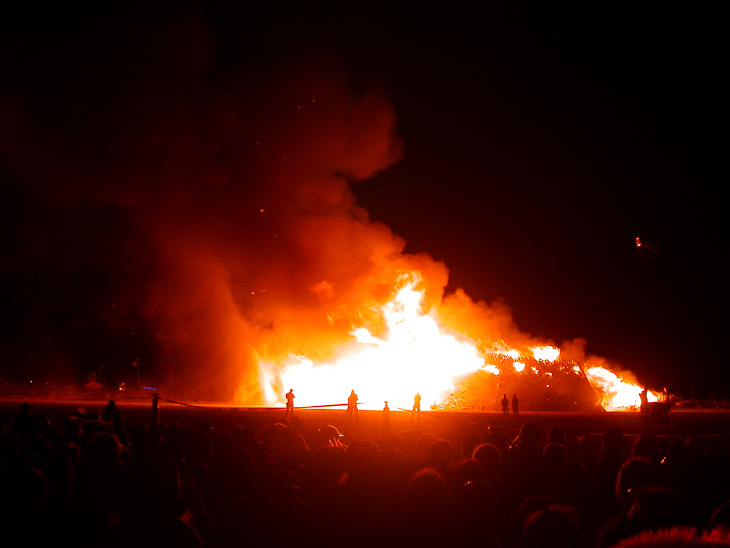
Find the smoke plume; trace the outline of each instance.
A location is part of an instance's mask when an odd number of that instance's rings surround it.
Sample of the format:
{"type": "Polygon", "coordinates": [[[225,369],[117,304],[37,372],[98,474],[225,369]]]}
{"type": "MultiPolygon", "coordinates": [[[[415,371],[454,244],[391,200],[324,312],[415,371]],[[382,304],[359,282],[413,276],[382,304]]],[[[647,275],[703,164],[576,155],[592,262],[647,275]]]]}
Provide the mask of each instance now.
{"type": "Polygon", "coordinates": [[[110,28],[86,29],[74,42],[74,28],[55,34],[58,44],[27,58],[15,55],[13,69],[0,90],[0,122],[5,129],[0,140],[4,178],[13,182],[12,202],[24,206],[11,230],[18,243],[10,255],[10,283],[26,300],[16,306],[17,363],[25,367],[74,363],[81,369],[95,369],[102,361],[123,370],[131,360],[140,359],[162,386],[212,399],[261,402],[258,362],[276,362],[293,353],[326,360],[358,324],[389,298],[400,272],[419,270],[429,306],[439,306],[443,323],[478,340],[528,341],[515,327],[504,303],[475,303],[462,291],[443,296],[449,273],[444,265],[426,255],[404,254],[404,241],[358,206],[351,188],[401,159],[394,108],[382,88],[355,85],[338,56],[315,48],[265,58],[267,62],[221,63],[221,47],[211,29],[195,17],[177,17],[143,23],[124,21],[110,28]]]}

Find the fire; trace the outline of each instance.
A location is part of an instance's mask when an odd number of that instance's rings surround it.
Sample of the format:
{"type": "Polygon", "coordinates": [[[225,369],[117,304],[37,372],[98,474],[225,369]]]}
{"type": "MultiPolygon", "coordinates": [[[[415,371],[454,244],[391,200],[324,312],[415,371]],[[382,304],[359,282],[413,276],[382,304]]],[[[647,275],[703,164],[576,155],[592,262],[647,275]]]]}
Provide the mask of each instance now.
{"type": "Polygon", "coordinates": [[[532,348],[533,355],[536,360],[545,361],[554,361],[559,358],[560,353],[559,349],[551,346],[541,346],[532,348]]]}
{"type": "MultiPolygon", "coordinates": [[[[595,366],[586,369],[585,372],[588,379],[591,384],[600,388],[604,396],[602,404],[606,410],[611,411],[637,407],[640,405],[640,395],[642,388],[638,385],[620,378],[613,372],[601,366],[595,366]]],[[[658,396],[652,392],[648,392],[647,397],[648,401],[654,402],[658,400],[658,396]]]]}
{"type": "MultiPolygon", "coordinates": [[[[306,356],[290,355],[283,364],[263,363],[261,383],[268,404],[282,405],[284,393],[291,388],[295,390],[297,406],[343,404],[352,389],[358,394],[360,407],[366,409],[381,409],[387,400],[391,409],[410,409],[416,392],[421,393],[423,407],[462,407],[455,395],[469,385],[488,386],[489,390],[482,390],[482,402],[498,396],[506,378],[522,388],[540,386],[541,391],[556,391],[563,384],[564,397],[579,399],[570,387],[587,381],[601,405],[609,411],[639,406],[641,387],[600,366],[590,366],[562,360],[559,348],[544,344],[525,347],[522,351],[509,347],[502,341],[495,341],[492,348],[442,326],[436,305],[427,311],[424,307],[424,290],[419,289],[420,277],[416,272],[403,276],[391,299],[376,310],[386,326],[382,333],[375,334],[365,325],[354,327],[350,334],[353,339],[340,347],[335,358],[325,363],[316,363],[306,356]]],[[[656,394],[649,394],[650,401],[656,401],[656,394]]],[[[491,409],[493,402],[487,402],[486,408],[491,409]]]]}
{"type": "Polygon", "coordinates": [[[421,393],[424,408],[440,403],[454,388],[454,384],[459,377],[482,369],[489,370],[475,343],[458,334],[449,332],[440,325],[435,309],[425,313],[422,309],[423,293],[416,289],[419,279],[412,275],[408,282],[398,290],[394,298],[379,309],[388,327],[382,336],[375,336],[365,327],[359,327],[351,333],[354,340],[343,347],[337,361],[316,365],[306,357],[292,356],[280,374],[280,387],[295,387],[297,406],[343,403],[352,389],[357,392],[362,409],[380,409],[387,400],[391,408],[412,408],[414,394],[421,393]]]}

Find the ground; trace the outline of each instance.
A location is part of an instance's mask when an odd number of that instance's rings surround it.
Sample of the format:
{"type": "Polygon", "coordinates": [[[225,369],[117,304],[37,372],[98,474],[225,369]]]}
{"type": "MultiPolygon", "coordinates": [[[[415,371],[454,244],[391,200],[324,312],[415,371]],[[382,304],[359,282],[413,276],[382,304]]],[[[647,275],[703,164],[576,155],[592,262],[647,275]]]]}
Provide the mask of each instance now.
{"type": "MultiPolygon", "coordinates": [[[[449,440],[458,448],[464,437],[475,434],[481,438],[489,426],[500,426],[510,439],[516,436],[522,424],[529,421],[537,423],[544,435],[550,426],[560,425],[566,429],[569,439],[596,438],[613,426],[619,426],[626,434],[636,435],[643,430],[638,412],[571,413],[567,412],[526,412],[517,417],[505,417],[500,413],[488,411],[475,412],[469,411],[456,412],[422,411],[420,422],[411,423],[411,412],[391,409],[390,414],[392,434],[415,428],[449,440]]],[[[284,417],[284,408],[260,408],[227,406],[223,405],[189,406],[160,401],[160,421],[177,422],[196,431],[203,424],[211,424],[215,431],[224,431],[236,424],[253,428],[259,438],[267,425],[282,421],[284,417]]],[[[342,432],[347,440],[357,439],[376,440],[383,437],[383,415],[381,411],[359,411],[359,421],[347,422],[344,408],[296,409],[295,416],[307,431],[315,430],[322,424],[332,424],[342,432]]],[[[660,422],[647,424],[647,431],[662,435],[713,435],[730,434],[730,412],[713,410],[673,410],[669,415],[669,427],[660,422]]],[[[47,415],[55,425],[64,417],[75,413],[81,408],[82,412],[97,413],[106,406],[106,400],[57,400],[25,398],[0,398],[0,411],[15,414],[23,402],[31,403],[31,415],[47,415]]],[[[140,421],[151,421],[151,399],[116,401],[128,425],[140,421]]]]}

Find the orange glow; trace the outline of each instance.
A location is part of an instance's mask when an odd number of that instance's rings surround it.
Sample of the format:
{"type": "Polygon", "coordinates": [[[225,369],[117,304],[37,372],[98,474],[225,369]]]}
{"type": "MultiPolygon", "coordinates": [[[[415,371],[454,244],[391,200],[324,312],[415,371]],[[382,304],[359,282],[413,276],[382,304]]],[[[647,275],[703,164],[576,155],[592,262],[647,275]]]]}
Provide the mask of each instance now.
{"type": "MultiPolygon", "coordinates": [[[[362,409],[381,409],[386,399],[392,408],[411,409],[416,392],[421,394],[424,408],[441,403],[453,389],[459,377],[479,370],[494,371],[494,366],[487,366],[475,343],[463,336],[449,332],[440,325],[435,311],[423,312],[422,307],[423,292],[415,289],[421,279],[411,276],[403,287],[399,289],[393,299],[379,308],[388,328],[382,336],[375,336],[364,326],[351,331],[353,340],[341,348],[336,360],[315,365],[310,359],[302,356],[291,356],[280,372],[279,393],[272,403],[281,404],[281,389],[294,387],[298,406],[343,403],[352,389],[356,390],[362,409]]],[[[276,370],[270,363],[265,369],[276,370]]],[[[266,393],[273,395],[273,388],[266,393]]]]}
{"type": "MultiPolygon", "coordinates": [[[[631,408],[640,406],[640,394],[643,389],[638,385],[624,379],[619,378],[615,373],[601,366],[594,366],[584,370],[589,381],[595,387],[599,387],[604,395],[602,405],[607,411],[612,411],[631,408]]],[[[653,402],[657,401],[657,394],[648,391],[648,401],[653,402]]]]}
{"type": "MultiPolygon", "coordinates": [[[[421,274],[412,273],[401,277],[400,287],[396,287],[390,300],[372,311],[376,314],[368,316],[381,328],[375,330],[369,325],[354,326],[350,333],[350,339],[338,347],[333,358],[316,362],[308,356],[291,355],[281,363],[261,362],[261,382],[264,399],[268,405],[282,405],[284,393],[290,389],[295,389],[297,406],[343,404],[352,389],[358,394],[360,407],[364,409],[381,409],[387,399],[392,409],[411,409],[416,391],[422,395],[423,408],[437,407],[460,408],[453,398],[466,384],[477,382],[496,393],[505,373],[513,379],[524,379],[521,390],[527,390],[525,382],[544,381],[537,386],[554,389],[586,381],[598,395],[602,406],[609,411],[638,406],[641,387],[600,366],[583,367],[574,361],[564,361],[558,348],[549,344],[527,346],[521,351],[507,347],[503,341],[495,341],[491,349],[464,335],[444,327],[438,313],[438,304],[427,310],[424,305],[425,290],[420,289],[421,274]],[[557,374],[562,379],[553,387],[557,374]]],[[[314,287],[318,293],[330,293],[333,287],[322,282],[314,287]]],[[[656,395],[650,394],[650,401],[656,401],[656,395]]],[[[489,399],[482,395],[482,403],[489,399]]]]}
{"type": "Polygon", "coordinates": [[[557,360],[560,355],[560,349],[550,346],[541,346],[532,348],[533,355],[536,360],[547,361],[553,361],[557,360]]]}

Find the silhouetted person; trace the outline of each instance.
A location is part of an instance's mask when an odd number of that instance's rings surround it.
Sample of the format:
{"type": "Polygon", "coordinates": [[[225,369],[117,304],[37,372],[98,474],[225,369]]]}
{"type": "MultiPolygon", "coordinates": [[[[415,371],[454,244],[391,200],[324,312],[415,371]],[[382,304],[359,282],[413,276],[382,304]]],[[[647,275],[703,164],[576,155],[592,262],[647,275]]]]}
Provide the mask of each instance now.
{"type": "Polygon", "coordinates": [[[289,417],[293,418],[294,404],[294,400],[295,396],[292,389],[286,394],[286,403],[285,418],[289,417]]]}
{"type": "Polygon", "coordinates": [[[643,413],[647,413],[648,411],[648,392],[646,388],[644,388],[644,389],[640,394],[640,412],[643,413]]]}
{"type": "Polygon", "coordinates": [[[116,404],[115,400],[109,400],[108,404],[101,414],[102,421],[112,422],[114,432],[119,436],[123,431],[123,417],[116,404]]]}
{"type": "Polygon", "coordinates": [[[400,531],[403,537],[398,544],[404,546],[430,546],[447,545],[451,533],[450,529],[451,521],[451,498],[446,484],[441,475],[431,468],[425,468],[416,473],[410,481],[405,492],[402,500],[400,524],[400,531]]]}
{"type": "Polygon", "coordinates": [[[383,439],[387,439],[391,434],[390,410],[387,401],[385,401],[383,411],[383,439]]]}
{"type": "Polygon", "coordinates": [[[159,423],[159,397],[157,393],[152,394],[152,423],[159,423]]]}
{"type": "Polygon", "coordinates": [[[508,399],[506,394],[504,394],[502,401],[501,399],[501,404],[504,416],[509,416],[509,407],[510,403],[508,399]]]}
{"type": "Polygon", "coordinates": [[[536,424],[527,422],[521,426],[520,433],[514,441],[509,449],[501,455],[501,472],[503,476],[511,485],[517,500],[521,500],[528,496],[537,494],[542,478],[541,464],[542,460],[542,451],[538,445],[540,434],[539,428],[536,424]]]}
{"type": "Polygon", "coordinates": [[[412,424],[413,422],[414,414],[418,414],[418,422],[420,423],[421,400],[421,396],[418,392],[414,397],[414,402],[412,410],[411,421],[412,424]]]}
{"type": "Polygon", "coordinates": [[[519,400],[515,393],[512,399],[512,410],[513,414],[515,417],[519,416],[519,400]]]}
{"type": "Polygon", "coordinates": [[[358,411],[357,407],[358,397],[356,393],[352,390],[350,395],[347,401],[348,405],[347,410],[347,420],[353,420],[353,415],[355,420],[358,420],[358,411]]]}

